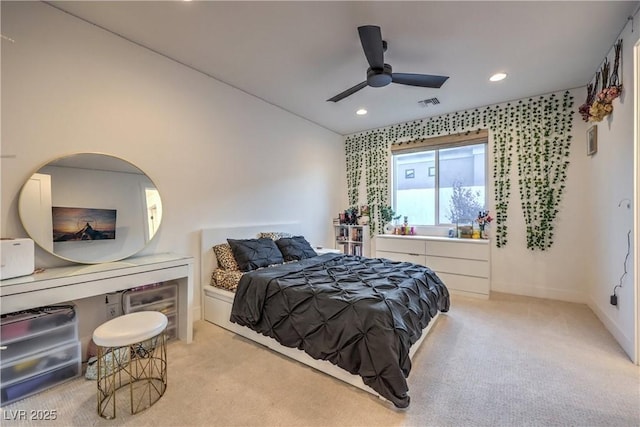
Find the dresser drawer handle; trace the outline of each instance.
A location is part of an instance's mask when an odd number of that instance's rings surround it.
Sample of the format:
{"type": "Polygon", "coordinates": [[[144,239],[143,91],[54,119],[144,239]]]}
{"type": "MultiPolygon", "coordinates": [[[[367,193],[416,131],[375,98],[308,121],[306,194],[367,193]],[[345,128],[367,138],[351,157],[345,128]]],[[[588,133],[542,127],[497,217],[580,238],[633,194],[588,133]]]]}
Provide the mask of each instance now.
{"type": "Polygon", "coordinates": [[[420,256],[419,254],[415,253],[408,253],[409,256],[420,256]]]}

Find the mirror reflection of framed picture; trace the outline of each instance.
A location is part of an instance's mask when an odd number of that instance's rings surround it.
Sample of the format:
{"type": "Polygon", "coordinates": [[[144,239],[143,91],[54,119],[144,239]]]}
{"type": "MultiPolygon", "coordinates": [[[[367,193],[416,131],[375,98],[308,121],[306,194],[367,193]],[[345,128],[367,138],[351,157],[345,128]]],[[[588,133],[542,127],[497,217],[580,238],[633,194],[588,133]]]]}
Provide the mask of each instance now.
{"type": "Polygon", "coordinates": [[[589,156],[594,155],[597,151],[597,125],[592,125],[587,131],[587,153],[589,156]]]}
{"type": "Polygon", "coordinates": [[[413,169],[405,169],[405,179],[411,179],[415,178],[415,170],[413,169]]]}

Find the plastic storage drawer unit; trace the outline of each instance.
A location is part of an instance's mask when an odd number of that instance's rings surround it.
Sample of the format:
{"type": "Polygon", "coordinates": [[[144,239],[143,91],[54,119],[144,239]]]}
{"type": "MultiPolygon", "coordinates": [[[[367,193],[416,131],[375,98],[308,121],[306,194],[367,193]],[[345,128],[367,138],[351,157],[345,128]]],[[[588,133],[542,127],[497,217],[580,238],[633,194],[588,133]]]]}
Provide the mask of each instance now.
{"type": "Polygon", "coordinates": [[[4,405],[28,396],[80,375],[81,371],[81,345],[78,340],[77,322],[74,306],[67,306],[46,307],[25,312],[3,315],[0,321],[0,340],[2,347],[0,362],[0,403],[4,405]]]}
{"type": "Polygon", "coordinates": [[[159,311],[166,315],[168,319],[168,325],[166,331],[168,338],[172,339],[177,337],[177,326],[178,320],[177,316],[178,304],[178,289],[176,283],[166,283],[168,284],[150,285],[124,292],[124,305],[123,309],[124,313],[130,313],[142,311],[159,311]]]}

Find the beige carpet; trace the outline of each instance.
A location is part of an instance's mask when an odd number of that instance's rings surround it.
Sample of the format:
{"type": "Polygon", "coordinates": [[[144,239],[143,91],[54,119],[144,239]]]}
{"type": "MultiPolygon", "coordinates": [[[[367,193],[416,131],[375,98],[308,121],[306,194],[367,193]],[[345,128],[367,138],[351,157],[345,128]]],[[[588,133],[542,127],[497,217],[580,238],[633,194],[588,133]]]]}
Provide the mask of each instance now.
{"type": "Polygon", "coordinates": [[[451,311],[442,316],[415,357],[409,381],[412,401],[410,409],[398,411],[367,393],[299,364],[204,321],[196,322],[193,345],[173,342],[169,347],[169,387],[164,397],[154,406],[133,417],[121,407],[115,420],[103,420],[95,414],[95,384],[83,379],[75,380],[3,408],[1,425],[80,426],[486,426],[640,426],[640,369],[632,363],[588,307],[583,305],[496,294],[489,301],[453,296],[451,311]],[[57,421],[9,421],[11,414],[20,409],[57,410],[57,421]]]}

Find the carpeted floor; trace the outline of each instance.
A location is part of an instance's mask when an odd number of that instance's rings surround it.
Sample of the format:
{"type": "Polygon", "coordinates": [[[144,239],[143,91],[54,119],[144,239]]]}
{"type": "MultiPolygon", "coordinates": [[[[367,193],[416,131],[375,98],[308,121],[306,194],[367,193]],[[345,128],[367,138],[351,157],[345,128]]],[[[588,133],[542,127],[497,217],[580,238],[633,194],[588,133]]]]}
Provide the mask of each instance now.
{"type": "Polygon", "coordinates": [[[134,417],[121,407],[115,420],[103,420],[96,415],[95,383],[78,379],[5,407],[1,416],[3,426],[31,425],[56,426],[454,426],[640,426],[640,368],[632,364],[619,346],[586,305],[499,294],[494,294],[490,301],[454,296],[450,312],[442,316],[415,357],[409,381],[412,403],[407,410],[399,411],[371,395],[288,359],[204,321],[195,323],[194,342],[190,346],[177,341],[169,345],[169,385],[166,393],[156,405],[134,417]],[[56,421],[12,421],[11,415],[22,409],[56,410],[56,421]]]}

